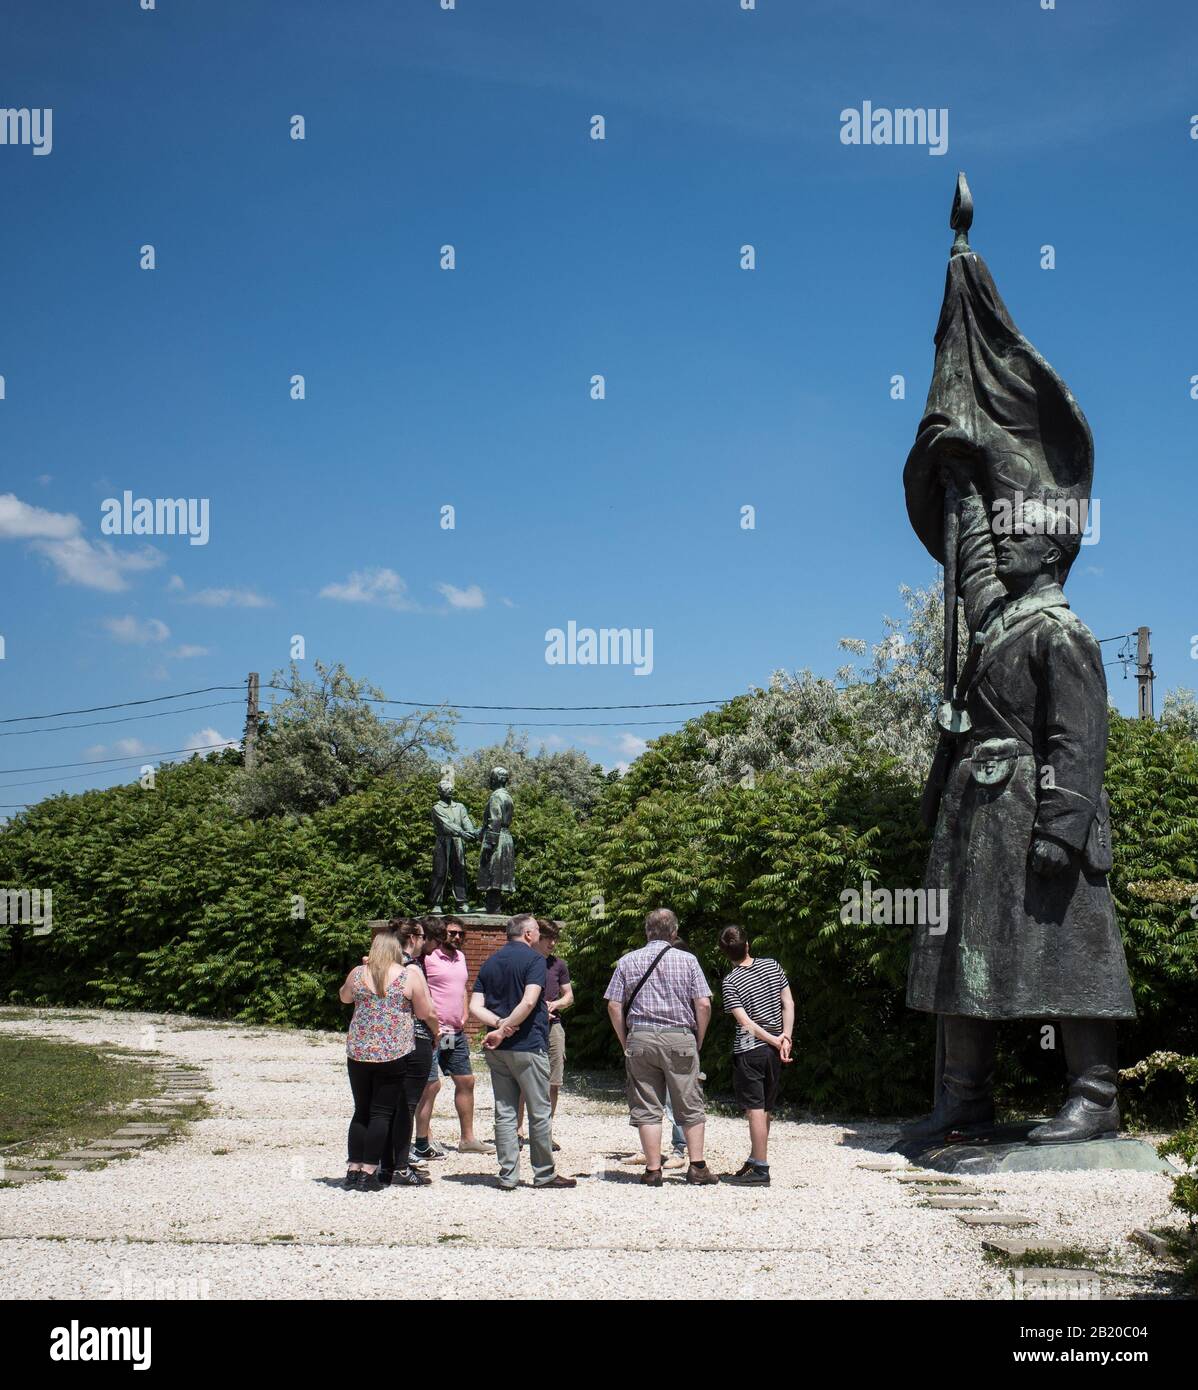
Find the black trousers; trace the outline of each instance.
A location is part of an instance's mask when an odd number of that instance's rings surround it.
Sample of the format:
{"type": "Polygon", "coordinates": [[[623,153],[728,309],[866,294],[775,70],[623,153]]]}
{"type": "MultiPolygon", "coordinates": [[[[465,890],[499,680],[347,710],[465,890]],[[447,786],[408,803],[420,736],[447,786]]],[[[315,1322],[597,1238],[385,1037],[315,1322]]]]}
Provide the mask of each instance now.
{"type": "Polygon", "coordinates": [[[389,1145],[392,1121],[401,1096],[406,1067],[411,1054],[403,1058],[387,1062],[366,1062],[347,1057],[347,1069],[354,1102],[354,1112],[348,1130],[348,1162],[374,1166],[380,1164],[389,1145]]]}
{"type": "Polygon", "coordinates": [[[413,1052],[403,1059],[405,1067],[399,1100],[394,1112],[384,1166],[395,1172],[408,1168],[415,1111],[428,1080],[433,1058],[433,1044],[430,1039],[416,1034],[413,1052]]]}
{"type": "Polygon", "coordinates": [[[432,878],[428,898],[430,907],[440,906],[447,880],[450,882],[455,901],[459,906],[467,902],[466,871],[464,849],[458,841],[448,837],[438,836],[435,843],[432,878]]]}

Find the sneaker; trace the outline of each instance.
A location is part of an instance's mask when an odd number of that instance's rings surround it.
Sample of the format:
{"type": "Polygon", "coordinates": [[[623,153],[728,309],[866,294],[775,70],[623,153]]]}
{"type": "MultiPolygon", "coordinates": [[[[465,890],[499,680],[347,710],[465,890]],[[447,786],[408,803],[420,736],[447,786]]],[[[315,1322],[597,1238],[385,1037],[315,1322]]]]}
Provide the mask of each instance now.
{"type": "Polygon", "coordinates": [[[462,1153],[487,1154],[490,1150],[485,1143],[476,1139],[466,1141],[461,1141],[457,1147],[457,1152],[462,1153]]]}
{"type": "Polygon", "coordinates": [[[505,1183],[502,1179],[496,1178],[494,1184],[499,1190],[511,1192],[516,1190],[519,1186],[518,1182],[505,1183]]]}
{"type": "Polygon", "coordinates": [[[678,1169],[687,1166],[687,1159],[685,1154],[680,1154],[674,1153],[664,1158],[663,1162],[663,1166],[668,1169],[678,1169]]]}
{"type": "Polygon", "coordinates": [[[360,1171],[356,1174],[357,1180],[354,1190],[368,1193],[385,1191],[384,1184],[380,1182],[377,1173],[368,1173],[360,1171]]]}
{"type": "Polygon", "coordinates": [[[569,1189],[577,1187],[577,1180],[558,1174],[546,1182],[533,1184],[538,1189],[569,1189]]]}
{"type": "Polygon", "coordinates": [[[441,1159],[446,1158],[446,1151],[437,1143],[430,1141],[425,1146],[413,1145],[410,1154],[410,1161],[423,1161],[441,1159]]]}
{"type": "Polygon", "coordinates": [[[710,1185],[717,1184],[721,1179],[707,1166],[699,1168],[692,1162],[687,1169],[686,1182],[692,1185],[710,1185]]]}
{"type": "Polygon", "coordinates": [[[341,1185],[342,1189],[347,1191],[356,1189],[359,1170],[358,1169],[348,1170],[341,1185]]]}
{"type": "Polygon", "coordinates": [[[395,1175],[393,1170],[381,1168],[377,1169],[377,1176],[381,1185],[386,1186],[390,1186],[395,1175]]]}
{"type": "Polygon", "coordinates": [[[431,1185],[431,1179],[426,1175],[418,1172],[410,1168],[396,1171],[391,1180],[391,1186],[398,1187],[419,1187],[431,1185]]]}
{"type": "Polygon", "coordinates": [[[736,1185],[765,1187],[770,1185],[770,1174],[747,1162],[738,1172],[724,1176],[723,1181],[736,1185]]]}

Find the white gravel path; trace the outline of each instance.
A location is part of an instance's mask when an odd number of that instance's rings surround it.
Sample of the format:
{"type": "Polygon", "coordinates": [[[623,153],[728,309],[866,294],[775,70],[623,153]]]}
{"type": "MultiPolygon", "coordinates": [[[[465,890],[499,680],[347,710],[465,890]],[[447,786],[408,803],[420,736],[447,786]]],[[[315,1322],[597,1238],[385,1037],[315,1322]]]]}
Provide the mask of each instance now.
{"type": "MultiPolygon", "coordinates": [[[[496,1190],[493,1156],[456,1155],[430,1165],[433,1186],[367,1195],[339,1191],[349,1109],[342,1034],[199,1023],[174,1016],[47,1010],[30,1017],[0,1010],[0,1030],[142,1049],[151,1037],[164,1058],[201,1068],[210,1082],[209,1111],[176,1141],[92,1171],[0,1190],[0,1298],[142,1297],[271,1298],[335,1297],[418,1289],[426,1296],[526,1296],[533,1286],[552,1288],[556,1297],[1010,1298],[1011,1275],[984,1259],[980,1241],[991,1232],[967,1228],[951,1212],[923,1208],[913,1187],[856,1165],[882,1155],[895,1134],[887,1125],[778,1122],[772,1143],[772,1186],[769,1190],[689,1189],[671,1172],[663,1189],[643,1189],[612,1154],[636,1147],[620,1102],[565,1091],[556,1126],[560,1172],[587,1176],[574,1191],[496,1190]]],[[[1119,1263],[1106,1293],[1125,1297],[1165,1287],[1157,1264],[1125,1240],[1134,1225],[1174,1224],[1163,1175],[1112,1172],[1009,1175],[970,1183],[1038,1220],[1033,1233],[1112,1253],[1119,1263]]],[[[748,1146],[743,1120],[717,1117],[708,1123],[708,1159],[717,1172],[739,1167],[748,1146]]],[[[479,1135],[490,1136],[493,1107],[485,1067],[480,1068],[475,1101],[479,1135]]],[[[448,1140],[456,1131],[446,1082],[434,1122],[433,1136],[448,1140]]]]}

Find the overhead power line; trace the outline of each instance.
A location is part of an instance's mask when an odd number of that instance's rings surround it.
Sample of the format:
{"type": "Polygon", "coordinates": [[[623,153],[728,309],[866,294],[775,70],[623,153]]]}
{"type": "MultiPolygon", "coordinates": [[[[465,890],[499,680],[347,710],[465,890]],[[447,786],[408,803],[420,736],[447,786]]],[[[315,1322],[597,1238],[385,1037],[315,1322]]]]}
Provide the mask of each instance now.
{"type": "Polygon", "coordinates": [[[240,690],[244,688],[242,684],[235,685],[218,685],[167,695],[117,702],[112,704],[66,710],[53,713],[11,717],[0,720],[0,724],[5,724],[57,718],[166,701],[214,691],[229,691],[240,690]]]}
{"type": "MultiPolygon", "coordinates": [[[[10,775],[33,771],[51,770],[98,765],[108,763],[126,762],[135,755],[129,752],[112,758],[98,758],[63,764],[31,766],[22,768],[0,769],[0,775],[10,775]]],[[[141,756],[143,760],[159,758],[187,753],[208,751],[219,746],[236,744],[240,740],[225,740],[219,745],[209,744],[197,745],[192,747],[154,752],[148,751],[141,756]]]]}
{"type": "Polygon", "coordinates": [[[242,705],[242,700],[228,700],[201,705],[150,712],[137,715],[123,716],[115,719],[100,721],[88,721],[83,723],[16,730],[7,730],[0,733],[0,737],[44,734],[56,732],[115,725],[184,713],[194,712],[232,705],[242,705]]]}
{"type": "MultiPolygon", "coordinates": [[[[702,705],[719,705],[727,703],[734,697],[633,704],[591,705],[497,705],[469,704],[452,701],[420,701],[361,696],[363,700],[372,703],[401,705],[414,708],[435,709],[442,707],[473,711],[531,711],[535,712],[639,710],[644,709],[675,708],[702,705]]],[[[288,687],[271,684],[268,688],[287,692],[288,687]]]]}
{"type": "MultiPolygon", "coordinates": [[[[126,763],[121,766],[97,768],[89,772],[75,773],[52,779],[38,779],[31,781],[16,783],[0,783],[0,790],[5,790],[56,783],[68,780],[76,780],[91,776],[114,772],[139,769],[146,765],[146,757],[135,761],[126,763]]],[[[239,740],[225,740],[218,744],[204,745],[188,751],[202,752],[211,752],[238,745],[239,740]]]]}
{"type": "MultiPolygon", "coordinates": [[[[579,728],[612,727],[625,728],[649,726],[657,727],[686,724],[688,720],[645,720],[643,721],[611,721],[577,722],[545,721],[522,722],[520,728],[579,728]]],[[[511,721],[458,721],[462,727],[512,727],[511,721]]]]}

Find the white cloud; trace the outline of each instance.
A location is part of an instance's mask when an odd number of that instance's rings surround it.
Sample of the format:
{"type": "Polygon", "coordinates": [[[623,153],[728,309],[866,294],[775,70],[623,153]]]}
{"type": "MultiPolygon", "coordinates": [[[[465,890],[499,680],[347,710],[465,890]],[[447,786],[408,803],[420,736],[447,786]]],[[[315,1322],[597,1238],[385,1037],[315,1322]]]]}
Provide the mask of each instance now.
{"type": "Polygon", "coordinates": [[[142,621],[131,615],[120,618],[108,618],[103,620],[103,626],[119,642],[130,644],[143,645],[164,641],[170,636],[169,628],[160,620],[152,618],[142,621]]]}
{"type": "Polygon", "coordinates": [[[205,656],[209,654],[209,649],[200,645],[182,644],[168,655],[178,659],[187,659],[205,656]]]}
{"type": "Polygon", "coordinates": [[[418,607],[408,595],[406,582],[395,572],[388,568],[374,568],[366,570],[352,572],[345,583],[331,583],[320,590],[320,597],[345,602],[368,604],[377,604],[401,611],[409,611],[418,607]]]}
{"type": "Polygon", "coordinates": [[[502,596],[501,601],[503,605],[509,608],[515,608],[516,606],[510,598],[502,596]]]}
{"type": "Polygon", "coordinates": [[[62,539],[79,534],[81,525],[78,518],[71,514],[56,513],[23,502],[11,493],[0,495],[0,539],[62,539]]]}
{"type": "Polygon", "coordinates": [[[0,495],[0,539],[29,540],[32,549],[49,559],[57,570],[61,581],[110,592],[120,592],[127,588],[126,574],[151,569],[162,562],[162,556],[148,544],[133,552],[120,552],[107,541],[92,542],[84,537],[78,517],[68,513],[58,513],[23,502],[12,493],[0,495]]]}
{"type": "Polygon", "coordinates": [[[97,760],[114,757],[140,757],[148,755],[153,756],[151,748],[136,737],[127,737],[115,741],[110,745],[97,744],[87,748],[86,753],[88,758],[97,760]]]}
{"type": "Polygon", "coordinates": [[[189,603],[212,607],[230,607],[261,608],[273,606],[273,601],[251,589],[239,588],[211,588],[198,591],[184,601],[189,603]]]}
{"type": "Polygon", "coordinates": [[[61,581],[109,592],[120,592],[129,588],[125,574],[145,571],[163,563],[161,554],[148,545],[127,554],[119,553],[109,542],[91,542],[80,535],[58,540],[34,540],[31,547],[50,560],[58,570],[61,581]]]}
{"type": "Polygon", "coordinates": [[[178,575],[172,575],[169,580],[166,587],[169,592],[180,591],[185,587],[183,579],[178,575]]]}
{"type": "Polygon", "coordinates": [[[206,727],[188,736],[182,746],[192,750],[201,750],[222,748],[230,745],[237,741],[228,739],[213,727],[206,727]]]}
{"type": "Polygon", "coordinates": [[[441,583],[437,585],[439,591],[447,600],[452,607],[464,609],[479,609],[485,606],[485,597],[483,592],[477,584],[471,585],[465,589],[461,589],[449,583],[441,583]]]}
{"type": "Polygon", "coordinates": [[[647,741],[626,731],[619,735],[617,742],[617,750],[626,758],[632,760],[641,755],[647,748],[647,741]]]}

